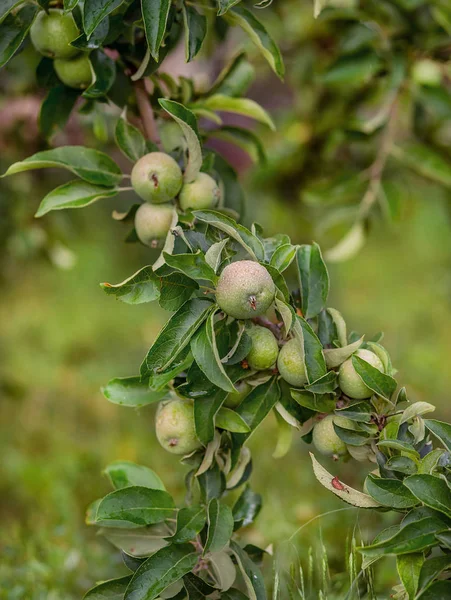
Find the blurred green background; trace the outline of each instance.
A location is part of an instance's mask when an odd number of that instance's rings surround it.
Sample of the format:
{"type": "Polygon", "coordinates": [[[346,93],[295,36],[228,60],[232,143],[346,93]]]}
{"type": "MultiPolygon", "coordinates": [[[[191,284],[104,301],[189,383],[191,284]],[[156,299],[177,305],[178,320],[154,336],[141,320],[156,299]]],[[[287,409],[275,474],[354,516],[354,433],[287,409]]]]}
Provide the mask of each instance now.
{"type": "MultiPolygon", "coordinates": [[[[155,468],[175,496],[181,499],[184,468],[158,446],[153,429],[154,407],[137,412],[109,404],[99,391],[111,377],[136,374],[141,360],[167,315],[156,305],[129,306],[104,295],[98,284],[102,281],[117,283],[156,257],[146,248],[122,244],[126,231],[110,218],[112,209],[121,206],[120,201],[105,201],[81,211],[49,214],[41,224],[32,218],[42,196],[61,181],[61,173],[40,171],[0,181],[0,443],[1,467],[0,490],[0,598],[10,600],[76,600],[97,580],[118,576],[125,570],[116,552],[83,523],[86,505],[110,490],[101,470],[115,459],[132,460],[155,468]]],[[[451,258],[451,194],[443,188],[413,176],[403,190],[402,217],[389,225],[376,217],[369,231],[367,243],[357,256],[344,264],[331,265],[331,304],[342,312],[350,328],[369,335],[385,331],[384,343],[412,400],[425,400],[437,405],[437,419],[450,420],[451,258]]],[[[264,497],[264,508],[255,526],[244,534],[248,541],[264,546],[281,544],[305,524],[295,539],[306,574],[312,562],[311,589],[329,588],[328,598],[344,598],[339,590],[346,589],[350,536],[367,541],[387,523],[384,515],[366,515],[355,510],[336,512],[307,523],[324,513],[345,507],[313,479],[307,447],[297,436],[287,457],[277,461],[271,457],[277,440],[275,422],[270,418],[250,442],[255,457],[253,485],[264,497]],[[321,566],[326,546],[328,561],[327,586],[322,585],[321,566]]],[[[33,127],[38,106],[33,81],[34,56],[26,50],[9,66],[8,87],[0,99],[0,165],[2,173],[8,164],[43,147],[33,127]]],[[[269,165],[243,176],[248,198],[247,213],[264,226],[267,236],[281,231],[290,234],[294,243],[307,243],[318,238],[312,213],[305,209],[296,186],[292,194],[266,193],[262,190],[281,156],[272,156],[269,165]]],[[[111,138],[102,143],[92,138],[95,116],[85,120],[85,138],[74,121],[56,143],[87,143],[108,149],[111,138]]],[[[394,563],[387,559],[378,567],[376,582],[379,598],[387,598],[397,579],[394,563]]],[[[324,464],[355,488],[361,486],[368,465],[336,464],[324,464]]],[[[281,128],[295,119],[283,93],[281,102],[275,101],[275,117],[281,128]]],[[[290,138],[276,138],[282,150],[290,138]]],[[[280,14],[273,27],[280,29],[280,14]]]]}

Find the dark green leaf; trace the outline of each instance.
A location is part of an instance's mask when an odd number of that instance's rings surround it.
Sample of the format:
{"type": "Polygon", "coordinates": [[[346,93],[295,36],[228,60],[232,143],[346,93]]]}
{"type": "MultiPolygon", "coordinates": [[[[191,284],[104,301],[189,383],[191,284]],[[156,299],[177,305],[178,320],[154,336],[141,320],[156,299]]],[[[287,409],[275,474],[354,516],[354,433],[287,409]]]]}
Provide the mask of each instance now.
{"type": "Polygon", "coordinates": [[[188,162],[185,169],[184,176],[185,181],[189,183],[195,179],[199,172],[202,165],[203,158],[198,129],[197,120],[195,116],[191,111],[181,104],[171,100],[163,99],[159,99],[159,103],[164,110],[176,121],[181,128],[186,141],[188,152],[188,162]]]}
{"type": "Polygon", "coordinates": [[[157,372],[167,369],[173,362],[181,351],[186,347],[190,340],[202,323],[207,317],[211,309],[212,302],[204,298],[193,298],[185,303],[171,318],[163,328],[148,352],[141,367],[141,376],[145,377],[157,372]]]}
{"type": "Polygon", "coordinates": [[[118,284],[100,283],[102,289],[109,295],[114,295],[122,301],[129,304],[138,304],[152,301],[159,298],[160,294],[159,288],[160,278],[153,272],[152,267],[148,266],[141,269],[136,273],[122,282],[118,284]]]}
{"type": "Polygon", "coordinates": [[[267,597],[263,577],[260,570],[250,558],[246,552],[235,542],[231,541],[230,547],[236,558],[246,586],[249,597],[258,600],[266,600],[267,597]]]}
{"type": "Polygon", "coordinates": [[[354,446],[361,446],[366,444],[370,438],[369,434],[362,431],[357,431],[348,429],[340,426],[334,423],[333,425],[335,432],[341,440],[342,440],[347,444],[354,446]]]}
{"type": "Polygon", "coordinates": [[[284,75],[284,66],[282,56],[277,45],[266,29],[258,19],[247,9],[242,6],[235,6],[224,15],[226,19],[230,24],[239,26],[248,34],[250,38],[259,49],[277,75],[282,79],[284,75]]]}
{"type": "Polygon", "coordinates": [[[160,47],[165,36],[169,12],[171,4],[170,0],[141,0],[142,13],[146,37],[151,56],[158,62],[159,56],[160,47]]]}
{"type": "Polygon", "coordinates": [[[329,394],[316,395],[311,392],[292,389],[291,394],[292,398],[300,405],[316,412],[324,412],[331,413],[335,408],[336,403],[333,396],[329,394]]]}
{"type": "Polygon", "coordinates": [[[378,502],[382,505],[395,509],[404,509],[412,507],[418,503],[417,499],[403,483],[404,482],[394,479],[384,479],[376,477],[373,475],[368,475],[366,482],[366,488],[368,493],[378,502]]]}
{"type": "Polygon", "coordinates": [[[418,600],[448,600],[451,596],[451,581],[436,581],[423,593],[418,597],[418,600]]]}
{"type": "Polygon", "coordinates": [[[235,503],[232,510],[234,519],[236,523],[237,527],[245,527],[253,523],[261,510],[262,504],[262,496],[252,491],[247,485],[235,503]]]}
{"type": "Polygon", "coordinates": [[[366,401],[356,403],[342,409],[335,411],[337,415],[345,416],[351,420],[358,422],[369,422],[371,418],[372,414],[372,408],[370,404],[366,401]]]}
{"type": "Polygon", "coordinates": [[[163,521],[172,516],[175,508],[172,498],[168,493],[164,491],[141,486],[133,486],[114,491],[103,498],[100,503],[97,510],[96,521],[108,526],[125,526],[136,525],[138,526],[149,525],[163,521]]]}
{"type": "Polygon", "coordinates": [[[115,130],[115,140],[117,145],[124,155],[134,163],[147,153],[146,145],[146,141],[143,135],[137,128],[127,121],[125,113],[123,113],[117,122],[115,130]]]}
{"type": "Polygon", "coordinates": [[[23,2],[23,0],[2,0],[2,4],[0,7],[0,22],[9,14],[11,10],[23,2]]]}
{"type": "Polygon", "coordinates": [[[176,531],[173,536],[167,539],[172,543],[184,543],[193,540],[196,536],[203,528],[207,519],[206,511],[204,507],[198,506],[193,506],[180,509],[177,514],[177,520],[176,531]]]}
{"type": "Polygon", "coordinates": [[[204,503],[208,503],[213,498],[218,498],[222,496],[226,487],[226,482],[224,474],[219,468],[217,464],[213,464],[215,465],[207,471],[198,476],[198,480],[200,488],[202,500],[204,503]]]}
{"type": "Polygon", "coordinates": [[[83,24],[84,30],[88,39],[103,19],[124,2],[124,0],[85,0],[83,14],[83,24]]]}
{"type": "Polygon", "coordinates": [[[183,12],[185,31],[185,54],[187,62],[191,61],[201,50],[207,31],[207,18],[199,13],[194,7],[184,4],[183,7],[183,12]]]}
{"type": "Polygon", "coordinates": [[[356,371],[366,385],[377,394],[389,400],[396,389],[398,383],[392,377],[381,372],[366,361],[355,354],[352,357],[352,363],[356,371]]]}
{"type": "Polygon", "coordinates": [[[167,394],[167,390],[159,391],[154,391],[149,388],[149,382],[138,377],[128,377],[124,378],[115,378],[109,381],[107,385],[102,388],[102,392],[107,399],[111,402],[123,406],[137,408],[162,400],[167,394]]]}
{"type": "MultiPolygon", "coordinates": [[[[280,396],[280,388],[275,377],[265,383],[254,388],[242,402],[235,411],[244,419],[252,433],[272,409],[279,400],[280,396]]],[[[251,434],[235,434],[241,439],[245,439],[251,434]]]]}
{"type": "Polygon", "coordinates": [[[384,468],[393,471],[407,475],[411,475],[417,473],[417,466],[415,462],[410,458],[406,456],[393,456],[388,460],[384,466],[384,468]]]}
{"type": "Polygon", "coordinates": [[[209,503],[207,512],[208,524],[208,530],[207,539],[204,548],[204,555],[209,552],[219,552],[228,544],[233,532],[234,520],[230,507],[224,504],[221,504],[217,498],[212,498],[209,503]]]}
{"type": "Polygon", "coordinates": [[[152,489],[165,490],[163,482],[155,472],[149,468],[129,461],[116,461],[107,466],[104,472],[109,478],[112,484],[115,489],[121,489],[126,487],[135,486],[147,487],[152,489]]]}
{"type": "Polygon", "coordinates": [[[216,590],[202,579],[192,573],[187,573],[183,579],[185,588],[188,595],[188,600],[204,600],[205,597],[210,595],[216,590]]]}
{"type": "Polygon", "coordinates": [[[92,588],[84,595],[83,600],[122,600],[128,585],[131,580],[131,575],[117,579],[106,581],[92,588]]]}
{"type": "Polygon", "coordinates": [[[262,261],[264,258],[264,248],[261,240],[252,234],[248,229],[241,225],[236,223],[232,218],[213,210],[197,210],[192,213],[197,219],[225,232],[228,236],[236,240],[255,260],[262,261]]]}
{"type": "Polygon", "coordinates": [[[206,445],[213,439],[215,428],[215,416],[223,403],[227,395],[225,391],[217,388],[217,392],[215,395],[207,397],[198,397],[194,399],[194,412],[196,435],[203,444],[206,445]]]}
{"type": "Polygon", "coordinates": [[[67,169],[85,181],[94,185],[109,186],[113,186],[119,183],[123,177],[120,169],[116,163],[106,154],[100,151],[80,146],[65,146],[40,152],[20,162],[13,163],[2,177],[30,170],[45,168],[58,167],[67,169]]]}
{"type": "Polygon", "coordinates": [[[94,50],[90,55],[90,59],[94,73],[94,79],[90,86],[83,92],[83,97],[94,99],[100,98],[106,95],[114,83],[116,75],[116,62],[101,50],[94,50]]]}
{"type": "Polygon", "coordinates": [[[240,97],[244,96],[255,77],[255,68],[248,62],[245,52],[239,54],[228,64],[227,64],[214,83],[210,91],[211,94],[220,94],[233,97],[240,97]]]}
{"type": "Polygon", "coordinates": [[[39,115],[39,128],[42,134],[46,138],[50,138],[55,131],[64,128],[67,122],[76,102],[80,95],[78,90],[68,88],[60,83],[58,79],[57,85],[51,88],[42,103],[39,115]]]}
{"type": "Polygon", "coordinates": [[[305,389],[313,393],[318,394],[323,394],[332,393],[336,389],[337,385],[337,373],[333,371],[330,371],[315,381],[310,384],[305,385],[305,389]]]}
{"type": "Polygon", "coordinates": [[[84,51],[96,49],[100,48],[104,42],[109,32],[110,26],[110,20],[108,16],[101,21],[91,35],[87,37],[86,33],[83,33],[78,37],[69,44],[84,51]]]}
{"type": "Polygon", "coordinates": [[[209,137],[221,140],[235,145],[244,150],[255,163],[266,163],[266,153],[264,144],[258,136],[253,131],[240,127],[229,125],[223,125],[221,128],[215,129],[209,133],[209,137]]]}
{"type": "Polygon", "coordinates": [[[218,13],[216,13],[220,16],[224,15],[229,9],[240,2],[240,0],[218,0],[218,13]]]}
{"type": "Polygon", "coordinates": [[[418,589],[420,593],[420,598],[422,597],[420,592],[423,592],[430,587],[434,580],[445,570],[451,569],[451,557],[449,556],[439,556],[428,559],[423,564],[420,573],[418,585],[418,589]]]}
{"type": "Polygon", "coordinates": [[[416,592],[418,588],[418,582],[421,568],[424,561],[424,557],[422,553],[413,553],[411,554],[402,554],[397,557],[397,569],[402,583],[408,595],[409,600],[414,600],[416,592]]]}
{"type": "MultiPolygon", "coordinates": [[[[38,11],[36,6],[27,5],[19,10],[17,14],[9,14],[0,24],[0,69],[12,58],[19,48],[27,35],[30,28],[38,11]]],[[[9,10],[7,4],[5,10],[9,10]]]]}
{"type": "Polygon", "coordinates": [[[159,302],[161,307],[170,311],[176,311],[187,301],[191,298],[193,294],[199,287],[196,281],[193,280],[180,273],[174,273],[172,274],[161,278],[160,285],[161,285],[159,302]]]}
{"type": "Polygon", "coordinates": [[[322,347],[321,343],[311,327],[303,317],[297,317],[297,321],[300,325],[302,329],[304,352],[304,359],[308,381],[310,384],[321,378],[327,373],[327,369],[322,347]]]}
{"type": "Polygon", "coordinates": [[[124,600],[153,600],[158,597],[162,591],[183,577],[193,569],[197,563],[198,557],[193,546],[189,544],[171,544],[171,545],[161,549],[144,562],[139,569],[135,572],[124,596],[124,600]]]}
{"type": "Polygon", "coordinates": [[[329,292],[329,277],[327,269],[322,257],[321,250],[315,242],[313,245],[302,245],[297,250],[296,255],[301,293],[303,315],[307,320],[315,317],[325,308],[329,292]]]}
{"type": "Polygon", "coordinates": [[[296,255],[296,246],[289,244],[281,244],[275,251],[271,257],[270,264],[274,267],[281,273],[289,267],[291,263],[294,259],[296,255]]]}
{"type": "Polygon", "coordinates": [[[79,180],[73,180],[52,190],[42,201],[35,216],[40,217],[53,210],[57,210],[73,208],[82,208],[91,204],[102,198],[110,198],[116,196],[119,191],[115,188],[108,188],[101,186],[92,184],[79,180]]]}
{"type": "Polygon", "coordinates": [[[436,420],[428,419],[424,421],[427,428],[432,433],[440,440],[448,451],[451,451],[451,425],[445,422],[440,421],[436,420]]]}
{"type": "Polygon", "coordinates": [[[215,423],[216,427],[228,431],[236,433],[249,433],[250,429],[246,422],[235,411],[225,407],[221,407],[217,413],[215,417],[215,423]]]}
{"type": "Polygon", "coordinates": [[[187,276],[193,279],[210,281],[214,284],[216,284],[218,277],[213,269],[208,264],[205,259],[205,254],[200,250],[195,253],[189,254],[176,254],[172,255],[165,253],[163,253],[166,264],[170,267],[185,274],[187,276]]]}
{"type": "Polygon", "coordinates": [[[404,479],[404,485],[411,491],[414,496],[424,504],[450,517],[451,517],[451,490],[446,481],[438,477],[428,474],[418,474],[404,479]]]}

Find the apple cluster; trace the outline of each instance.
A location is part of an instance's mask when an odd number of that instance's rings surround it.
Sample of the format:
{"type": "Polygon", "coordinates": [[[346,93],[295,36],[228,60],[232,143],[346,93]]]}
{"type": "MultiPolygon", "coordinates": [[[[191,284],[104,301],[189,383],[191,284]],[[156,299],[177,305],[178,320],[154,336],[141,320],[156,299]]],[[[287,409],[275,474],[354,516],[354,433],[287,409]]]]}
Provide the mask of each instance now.
{"type": "Polygon", "coordinates": [[[71,13],[66,13],[58,9],[50,9],[46,11],[40,11],[30,30],[30,36],[33,44],[37,51],[44,56],[54,59],[54,69],[60,80],[68,87],[79,89],[85,89],[91,84],[93,76],[88,53],[82,52],[70,44],[81,34],[71,13]]]}
{"type": "Polygon", "coordinates": [[[140,158],[134,165],[131,175],[131,181],[133,188],[139,197],[145,201],[137,210],[135,216],[135,230],[140,241],[144,244],[151,247],[158,247],[166,237],[171,225],[174,214],[174,200],[182,211],[211,208],[215,207],[219,202],[221,195],[217,182],[208,173],[200,172],[193,181],[184,181],[182,170],[174,158],[163,152],[151,152],[140,158]]]}

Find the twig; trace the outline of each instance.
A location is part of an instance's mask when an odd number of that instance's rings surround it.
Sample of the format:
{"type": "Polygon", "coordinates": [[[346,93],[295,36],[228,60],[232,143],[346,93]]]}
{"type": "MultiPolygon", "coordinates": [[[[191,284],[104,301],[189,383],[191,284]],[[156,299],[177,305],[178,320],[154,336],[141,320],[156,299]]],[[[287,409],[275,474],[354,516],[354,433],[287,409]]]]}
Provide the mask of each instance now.
{"type": "Polygon", "coordinates": [[[274,323],[265,317],[259,316],[252,319],[253,322],[261,326],[269,329],[275,336],[275,337],[279,339],[281,334],[281,325],[274,323]]]}
{"type": "Polygon", "coordinates": [[[148,93],[145,86],[144,80],[140,79],[134,83],[135,92],[139,111],[145,135],[148,139],[158,145],[159,145],[160,141],[153,110],[149,100],[148,93]]]}

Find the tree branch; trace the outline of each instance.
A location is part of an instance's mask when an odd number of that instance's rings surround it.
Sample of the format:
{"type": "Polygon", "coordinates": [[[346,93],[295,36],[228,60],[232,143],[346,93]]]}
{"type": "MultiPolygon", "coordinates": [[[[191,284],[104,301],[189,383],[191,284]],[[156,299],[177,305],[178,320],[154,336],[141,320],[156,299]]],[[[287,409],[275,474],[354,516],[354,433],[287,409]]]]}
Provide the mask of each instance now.
{"type": "Polygon", "coordinates": [[[140,79],[134,83],[135,92],[139,111],[144,131],[146,138],[158,145],[161,144],[153,110],[149,98],[148,92],[146,88],[144,80],[140,79]]]}

